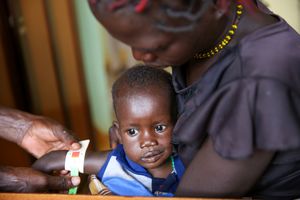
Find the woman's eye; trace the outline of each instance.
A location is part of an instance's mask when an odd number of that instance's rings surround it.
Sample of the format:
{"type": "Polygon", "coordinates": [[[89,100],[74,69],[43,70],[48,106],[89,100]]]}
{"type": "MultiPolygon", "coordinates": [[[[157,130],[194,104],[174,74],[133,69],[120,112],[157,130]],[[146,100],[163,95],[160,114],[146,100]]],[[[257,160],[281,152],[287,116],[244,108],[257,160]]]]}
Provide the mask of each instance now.
{"type": "Polygon", "coordinates": [[[155,127],[155,131],[156,133],[160,133],[164,131],[165,131],[166,127],[165,125],[158,125],[155,127]]]}
{"type": "Polygon", "coordinates": [[[127,133],[129,136],[134,136],[138,134],[138,130],[136,129],[129,129],[128,128],[127,133]]]}

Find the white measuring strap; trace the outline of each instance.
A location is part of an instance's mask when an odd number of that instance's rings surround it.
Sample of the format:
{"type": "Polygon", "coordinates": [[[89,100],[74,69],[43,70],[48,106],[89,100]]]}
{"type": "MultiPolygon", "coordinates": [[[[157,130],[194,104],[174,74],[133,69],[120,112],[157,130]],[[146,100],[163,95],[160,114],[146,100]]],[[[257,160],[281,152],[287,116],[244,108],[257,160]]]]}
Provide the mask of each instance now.
{"type": "Polygon", "coordinates": [[[84,166],[85,154],[90,141],[91,140],[84,140],[79,142],[81,144],[81,148],[78,150],[69,150],[66,155],[65,162],[65,170],[71,171],[73,168],[78,169],[79,172],[84,173],[84,166]]]}

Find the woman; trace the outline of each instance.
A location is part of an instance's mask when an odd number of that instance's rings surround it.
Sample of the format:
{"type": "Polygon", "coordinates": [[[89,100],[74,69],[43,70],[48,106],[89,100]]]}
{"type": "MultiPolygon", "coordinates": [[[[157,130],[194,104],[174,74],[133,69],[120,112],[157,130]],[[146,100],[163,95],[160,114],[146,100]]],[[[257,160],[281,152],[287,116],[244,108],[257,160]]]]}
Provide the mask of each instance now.
{"type": "Polygon", "coordinates": [[[264,6],[255,1],[247,0],[232,1],[228,0],[163,0],[159,1],[137,0],[89,0],[92,11],[96,17],[112,36],[129,45],[135,58],[155,67],[173,66],[173,84],[177,93],[180,115],[175,127],[173,141],[177,145],[179,154],[187,166],[187,170],[176,192],[178,196],[237,197],[248,196],[260,198],[293,198],[300,197],[300,138],[300,77],[300,36],[281,18],[263,11],[258,6],[264,6]]]}

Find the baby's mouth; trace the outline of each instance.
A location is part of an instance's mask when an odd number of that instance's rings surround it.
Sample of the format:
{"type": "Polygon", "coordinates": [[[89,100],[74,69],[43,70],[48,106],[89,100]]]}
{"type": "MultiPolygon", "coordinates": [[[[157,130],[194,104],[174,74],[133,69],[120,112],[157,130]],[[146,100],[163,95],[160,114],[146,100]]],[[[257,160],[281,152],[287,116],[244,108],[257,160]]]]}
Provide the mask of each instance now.
{"type": "Polygon", "coordinates": [[[152,150],[154,151],[149,151],[144,154],[141,158],[142,161],[145,162],[149,163],[154,162],[155,162],[160,159],[163,155],[163,151],[159,150],[152,150]]]}

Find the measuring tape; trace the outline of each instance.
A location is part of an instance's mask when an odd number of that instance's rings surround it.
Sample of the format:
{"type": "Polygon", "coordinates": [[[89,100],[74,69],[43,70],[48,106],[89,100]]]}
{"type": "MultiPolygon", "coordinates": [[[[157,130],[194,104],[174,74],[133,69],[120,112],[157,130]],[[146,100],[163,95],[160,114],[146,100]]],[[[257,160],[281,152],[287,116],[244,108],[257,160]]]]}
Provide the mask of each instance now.
{"type": "MultiPolygon", "coordinates": [[[[81,144],[81,148],[78,150],[69,150],[66,155],[65,162],[65,170],[66,170],[70,171],[70,175],[73,176],[79,176],[79,172],[82,173],[84,173],[84,164],[85,154],[89,144],[90,140],[85,140],[78,142],[81,144]]],[[[76,194],[77,192],[77,188],[79,187],[74,187],[69,189],[69,194],[76,194]]]]}

